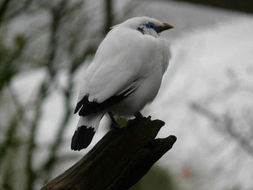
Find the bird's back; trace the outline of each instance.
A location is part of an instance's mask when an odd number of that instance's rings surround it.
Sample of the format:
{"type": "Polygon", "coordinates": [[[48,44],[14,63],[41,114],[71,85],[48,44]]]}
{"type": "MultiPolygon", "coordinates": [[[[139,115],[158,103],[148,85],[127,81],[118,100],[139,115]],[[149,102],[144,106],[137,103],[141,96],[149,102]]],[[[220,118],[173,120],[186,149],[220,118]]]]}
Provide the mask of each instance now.
{"type": "Polygon", "coordinates": [[[96,98],[96,100],[101,101],[107,98],[111,95],[119,92],[125,88],[128,84],[132,82],[137,78],[146,77],[153,72],[152,69],[161,69],[161,61],[164,55],[162,51],[163,45],[160,40],[155,38],[151,36],[145,36],[136,30],[129,29],[125,28],[116,28],[110,31],[106,37],[100,45],[97,51],[93,62],[87,70],[86,75],[86,83],[87,87],[86,92],[90,95],[90,99],[96,98]]]}

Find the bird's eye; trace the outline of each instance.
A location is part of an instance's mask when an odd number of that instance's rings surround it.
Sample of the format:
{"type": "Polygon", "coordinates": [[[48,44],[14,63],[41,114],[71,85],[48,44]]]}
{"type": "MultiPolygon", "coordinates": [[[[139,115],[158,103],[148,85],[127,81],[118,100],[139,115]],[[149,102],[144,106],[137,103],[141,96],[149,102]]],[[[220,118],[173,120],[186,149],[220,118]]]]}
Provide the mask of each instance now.
{"type": "Polygon", "coordinates": [[[155,27],[153,23],[150,22],[146,24],[146,27],[149,28],[154,29],[155,27]]]}

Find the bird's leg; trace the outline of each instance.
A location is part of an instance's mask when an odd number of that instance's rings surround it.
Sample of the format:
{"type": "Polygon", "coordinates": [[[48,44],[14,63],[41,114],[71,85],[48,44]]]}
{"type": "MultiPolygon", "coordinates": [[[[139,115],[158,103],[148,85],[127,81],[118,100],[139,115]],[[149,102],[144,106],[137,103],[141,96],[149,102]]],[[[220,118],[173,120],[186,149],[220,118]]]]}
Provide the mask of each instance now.
{"type": "Polygon", "coordinates": [[[108,112],[108,114],[112,122],[111,128],[114,129],[120,128],[120,126],[115,119],[112,113],[113,112],[108,112]]]}

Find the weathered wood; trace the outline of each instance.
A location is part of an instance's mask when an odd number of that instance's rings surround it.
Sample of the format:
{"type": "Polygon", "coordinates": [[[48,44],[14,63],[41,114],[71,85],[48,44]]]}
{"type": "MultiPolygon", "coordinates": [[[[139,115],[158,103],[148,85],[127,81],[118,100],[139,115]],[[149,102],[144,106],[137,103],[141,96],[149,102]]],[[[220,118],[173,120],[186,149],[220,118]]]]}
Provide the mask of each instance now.
{"type": "Polygon", "coordinates": [[[165,122],[158,120],[150,120],[150,118],[143,118],[141,119],[128,120],[127,127],[111,130],[97,143],[91,151],[86,154],[83,158],[62,174],[52,180],[41,189],[44,190],[125,190],[131,187],[147,173],[151,166],[171,148],[176,140],[176,136],[171,136],[161,139],[155,139],[158,132],[165,122]]]}

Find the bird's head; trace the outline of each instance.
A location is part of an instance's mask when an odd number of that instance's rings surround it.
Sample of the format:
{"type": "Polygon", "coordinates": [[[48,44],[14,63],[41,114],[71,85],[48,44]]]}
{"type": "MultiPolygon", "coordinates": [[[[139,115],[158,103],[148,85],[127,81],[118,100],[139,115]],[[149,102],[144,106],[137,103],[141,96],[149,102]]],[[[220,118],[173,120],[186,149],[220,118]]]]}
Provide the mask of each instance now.
{"type": "Polygon", "coordinates": [[[156,19],[148,17],[133,17],[135,18],[131,18],[122,23],[116,26],[123,27],[125,27],[133,29],[138,31],[143,34],[146,34],[151,35],[157,37],[159,34],[160,33],[166,30],[172,29],[174,27],[166,23],[164,23],[156,19]]]}

